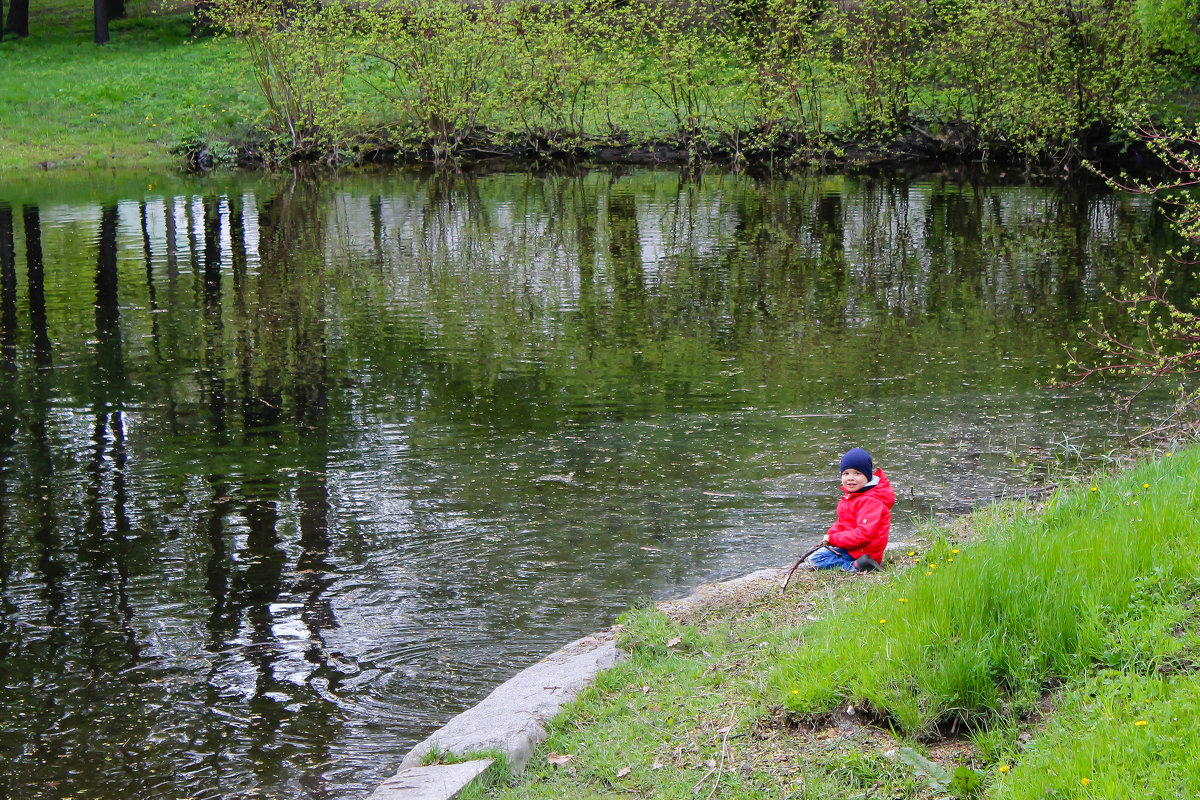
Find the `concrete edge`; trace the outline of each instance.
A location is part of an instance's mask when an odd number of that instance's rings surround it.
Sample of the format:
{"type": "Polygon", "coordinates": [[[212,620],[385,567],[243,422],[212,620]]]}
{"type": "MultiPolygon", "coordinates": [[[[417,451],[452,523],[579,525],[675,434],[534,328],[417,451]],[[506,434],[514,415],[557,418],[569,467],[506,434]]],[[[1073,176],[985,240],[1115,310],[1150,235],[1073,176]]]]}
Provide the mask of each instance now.
{"type": "Polygon", "coordinates": [[[493,759],[487,758],[453,764],[433,765],[402,770],[379,786],[371,796],[372,800],[427,800],[431,798],[456,798],[469,786],[479,780],[493,764],[493,759]]]}
{"type": "Polygon", "coordinates": [[[461,713],[412,749],[401,762],[401,768],[415,767],[431,752],[443,752],[458,755],[499,752],[505,754],[510,770],[521,772],[536,746],[548,735],[543,725],[593,681],[599,672],[617,662],[622,656],[616,645],[616,631],[611,629],[587,636],[569,644],[539,662],[523,670],[499,686],[477,705],[461,713]]]}
{"type": "MultiPolygon", "coordinates": [[[[459,764],[421,766],[422,760],[433,751],[462,757],[474,754],[504,754],[513,773],[522,771],[536,748],[547,736],[545,724],[592,683],[598,674],[625,657],[616,646],[618,626],[576,640],[501,684],[481,702],[451,719],[448,723],[412,748],[402,761],[397,773],[378,787],[367,800],[451,800],[494,765],[491,757],[459,764]],[[456,779],[469,771],[457,769],[468,765],[484,765],[466,782],[454,789],[456,779]]],[[[749,602],[778,589],[786,569],[767,568],[725,581],[702,584],[686,597],[660,602],[656,606],[674,619],[686,619],[694,614],[749,602]]]]}

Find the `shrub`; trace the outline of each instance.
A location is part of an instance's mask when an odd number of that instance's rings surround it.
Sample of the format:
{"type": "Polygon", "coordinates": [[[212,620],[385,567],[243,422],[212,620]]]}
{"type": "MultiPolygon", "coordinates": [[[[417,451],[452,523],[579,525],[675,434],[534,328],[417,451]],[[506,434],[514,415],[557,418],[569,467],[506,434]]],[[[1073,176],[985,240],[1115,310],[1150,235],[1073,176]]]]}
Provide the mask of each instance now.
{"type": "Polygon", "coordinates": [[[1019,6],[990,0],[970,0],[946,17],[935,78],[947,87],[948,108],[978,129],[984,142],[1010,142],[1030,154],[1051,154],[1063,160],[1074,159],[1087,139],[1116,127],[1126,114],[1148,102],[1156,77],[1150,51],[1134,16],[1134,0],[1086,0],[1066,5],[1060,0],[1032,0],[1019,6]]]}
{"type": "Polygon", "coordinates": [[[345,149],[362,131],[362,120],[349,101],[346,82],[352,43],[353,19],[342,4],[305,0],[282,4],[264,1],[223,0],[210,7],[209,16],[225,30],[239,36],[245,44],[252,70],[266,100],[269,131],[282,158],[315,156],[345,149]]]}
{"type": "Polygon", "coordinates": [[[489,0],[469,5],[451,0],[390,0],[373,13],[363,52],[385,65],[385,78],[375,87],[386,99],[403,107],[407,117],[403,126],[421,137],[431,137],[435,161],[449,158],[464,138],[475,128],[488,109],[501,57],[501,17],[497,4],[489,0]]]}

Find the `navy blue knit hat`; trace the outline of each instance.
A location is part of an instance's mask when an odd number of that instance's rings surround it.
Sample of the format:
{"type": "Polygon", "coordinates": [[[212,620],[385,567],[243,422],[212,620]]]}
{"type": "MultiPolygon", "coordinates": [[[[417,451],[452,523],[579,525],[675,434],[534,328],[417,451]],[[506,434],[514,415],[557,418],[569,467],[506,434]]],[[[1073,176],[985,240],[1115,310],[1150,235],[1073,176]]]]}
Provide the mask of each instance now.
{"type": "Polygon", "coordinates": [[[872,476],[873,472],[873,463],[870,454],[863,448],[855,447],[848,451],[841,459],[839,473],[848,469],[854,469],[868,477],[872,476]]]}

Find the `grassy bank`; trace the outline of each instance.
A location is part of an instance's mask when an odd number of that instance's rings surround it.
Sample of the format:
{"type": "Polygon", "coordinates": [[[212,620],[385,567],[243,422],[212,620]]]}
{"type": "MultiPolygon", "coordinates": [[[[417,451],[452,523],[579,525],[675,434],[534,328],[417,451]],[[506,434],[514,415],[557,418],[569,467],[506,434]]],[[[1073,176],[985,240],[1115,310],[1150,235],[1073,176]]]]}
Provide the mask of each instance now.
{"type": "Polygon", "coordinates": [[[712,5],[681,0],[577,0],[549,4],[442,0],[260,4],[218,0],[213,14],[234,37],[191,36],[191,5],[131,0],[104,47],[92,45],[90,7],[63,0],[34,4],[30,38],[0,41],[0,168],[182,163],[181,151],[204,167],[243,157],[262,164],[304,159],[339,163],[383,156],[438,161],[512,156],[534,160],[562,155],[647,160],[710,160],[770,166],[865,159],[1041,159],[1076,164],[1081,155],[1120,148],[1127,117],[1194,118],[1200,43],[1144,11],[1153,0],[1077,0],[1065,14],[1059,0],[1035,0],[1018,8],[998,0],[937,4],[872,0],[851,4],[758,0],[712,5]]]}
{"type": "Polygon", "coordinates": [[[64,167],[177,167],[182,160],[170,150],[183,141],[234,139],[258,121],[264,104],[243,64],[240,44],[229,40],[193,39],[190,35],[190,15],[184,10],[171,11],[155,0],[128,1],[128,18],[112,22],[112,40],[102,47],[92,44],[91,6],[59,0],[31,3],[31,34],[29,38],[4,37],[0,51],[0,170],[64,167]]]}
{"type": "Polygon", "coordinates": [[[783,599],[775,595],[735,611],[680,622],[654,610],[635,611],[624,623],[628,660],[611,670],[553,725],[549,740],[516,785],[491,788],[493,798],[712,797],[733,798],[926,797],[1180,797],[1200,794],[1200,778],[1191,767],[1200,737],[1195,727],[1200,649],[1200,572],[1197,566],[1200,448],[1151,461],[1117,477],[1061,491],[1040,506],[1002,506],[981,511],[949,528],[927,530],[921,543],[878,576],[809,575],[783,599]]]}

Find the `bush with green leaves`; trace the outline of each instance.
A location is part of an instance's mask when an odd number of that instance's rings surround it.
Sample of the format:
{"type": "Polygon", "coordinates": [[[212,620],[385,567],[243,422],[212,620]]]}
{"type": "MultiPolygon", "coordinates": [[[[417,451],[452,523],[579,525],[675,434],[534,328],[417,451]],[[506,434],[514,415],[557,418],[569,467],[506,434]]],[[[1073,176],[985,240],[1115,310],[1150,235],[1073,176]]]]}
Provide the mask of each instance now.
{"type": "Polygon", "coordinates": [[[330,154],[346,148],[363,133],[363,120],[348,96],[347,79],[353,47],[354,18],[343,4],[303,0],[286,4],[227,0],[214,4],[209,13],[212,20],[244,41],[251,68],[267,104],[268,147],[282,159],[330,154]]]}
{"type": "Polygon", "coordinates": [[[491,0],[468,4],[448,0],[389,0],[367,17],[369,23],[362,51],[383,65],[383,78],[374,86],[387,101],[404,109],[400,129],[410,136],[429,137],[435,160],[446,160],[489,113],[494,96],[493,88],[502,62],[502,16],[499,4],[491,0]]]}
{"type": "Polygon", "coordinates": [[[931,54],[929,38],[933,30],[929,4],[921,0],[863,0],[838,13],[832,31],[834,47],[840,54],[833,71],[838,86],[851,113],[851,125],[875,134],[891,135],[908,122],[914,95],[923,88],[919,76],[925,61],[931,54]]]}
{"type": "Polygon", "coordinates": [[[1194,0],[1138,0],[1136,4],[1136,16],[1151,46],[1182,58],[1192,70],[1200,66],[1200,10],[1194,0]]]}
{"type": "Polygon", "coordinates": [[[712,128],[721,97],[728,54],[719,34],[719,16],[717,10],[698,3],[690,6],[635,0],[631,5],[631,16],[637,23],[635,46],[643,65],[634,79],[636,85],[657,100],[674,121],[675,134],[694,139],[703,128],[712,128]]]}
{"type": "Polygon", "coordinates": [[[844,137],[890,138],[917,124],[966,130],[973,148],[1073,160],[1083,145],[1115,128],[1130,110],[1144,107],[1164,83],[1152,36],[1140,19],[1148,0],[1031,0],[1018,6],[999,0],[865,0],[846,4],[817,0],[739,0],[726,4],[673,0],[565,0],[559,3],[441,0],[388,0],[368,6],[336,0],[278,3],[221,1],[213,12],[224,29],[242,38],[268,107],[268,128],[287,152],[303,155],[352,147],[356,141],[401,142],[410,149],[428,148],[435,160],[451,159],[465,141],[521,141],[539,148],[576,149],[601,143],[664,140],[731,149],[797,147],[844,137]]]}
{"type": "Polygon", "coordinates": [[[1062,159],[1073,158],[1088,139],[1118,126],[1126,114],[1149,103],[1159,79],[1148,43],[1137,23],[1133,0],[1085,0],[1065,6],[1060,0],[1033,0],[1018,7],[990,0],[967,0],[945,8],[937,41],[939,59],[929,82],[942,88],[931,114],[949,120],[961,120],[974,128],[981,143],[1014,147],[1032,154],[1053,154],[1062,159]]]}
{"type": "Polygon", "coordinates": [[[508,110],[507,122],[527,140],[544,139],[549,145],[568,149],[579,146],[587,139],[597,117],[617,101],[616,90],[630,66],[625,56],[629,34],[626,10],[607,0],[566,0],[554,3],[511,3],[504,7],[503,29],[508,57],[501,59],[496,84],[502,108],[508,110]]]}

